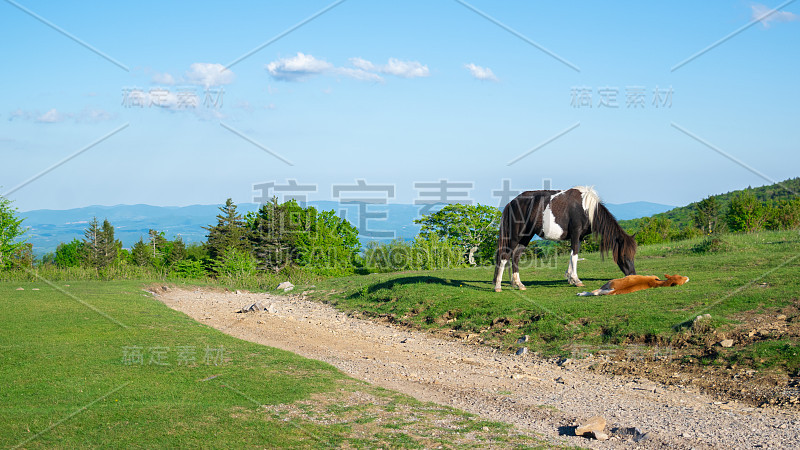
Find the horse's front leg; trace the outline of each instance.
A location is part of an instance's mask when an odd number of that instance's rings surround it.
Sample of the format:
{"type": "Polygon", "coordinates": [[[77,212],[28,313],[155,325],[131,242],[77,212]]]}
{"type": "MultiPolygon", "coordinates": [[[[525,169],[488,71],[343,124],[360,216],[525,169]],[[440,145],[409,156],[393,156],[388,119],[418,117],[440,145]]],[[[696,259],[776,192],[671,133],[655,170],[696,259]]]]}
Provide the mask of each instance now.
{"type": "Polygon", "coordinates": [[[574,285],[579,287],[583,287],[584,285],[578,277],[577,270],[577,262],[581,244],[580,239],[573,238],[571,241],[571,247],[570,258],[568,268],[565,275],[570,285],[574,285]]]}
{"type": "Polygon", "coordinates": [[[514,250],[512,256],[512,264],[511,283],[512,287],[516,287],[521,290],[526,290],[526,288],[520,279],[519,270],[519,260],[522,253],[525,249],[525,246],[518,244],[514,250]]]}

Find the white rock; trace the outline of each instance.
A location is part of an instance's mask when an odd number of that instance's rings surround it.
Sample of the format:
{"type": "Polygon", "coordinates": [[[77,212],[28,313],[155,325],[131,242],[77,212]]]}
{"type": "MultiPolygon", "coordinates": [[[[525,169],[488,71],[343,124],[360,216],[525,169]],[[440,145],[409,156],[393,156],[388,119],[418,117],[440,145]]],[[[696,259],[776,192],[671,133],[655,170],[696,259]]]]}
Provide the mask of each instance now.
{"type": "Polygon", "coordinates": [[[580,436],[590,432],[601,432],[605,429],[606,421],[603,417],[599,416],[594,416],[587,421],[578,426],[575,431],[576,435],[580,436]]]}
{"type": "Polygon", "coordinates": [[[605,433],[601,431],[594,431],[591,433],[595,439],[599,441],[604,441],[609,439],[609,436],[605,433]]]}
{"type": "Polygon", "coordinates": [[[294,285],[290,282],[286,281],[279,284],[276,289],[281,290],[285,292],[287,292],[293,289],[294,285]]]}

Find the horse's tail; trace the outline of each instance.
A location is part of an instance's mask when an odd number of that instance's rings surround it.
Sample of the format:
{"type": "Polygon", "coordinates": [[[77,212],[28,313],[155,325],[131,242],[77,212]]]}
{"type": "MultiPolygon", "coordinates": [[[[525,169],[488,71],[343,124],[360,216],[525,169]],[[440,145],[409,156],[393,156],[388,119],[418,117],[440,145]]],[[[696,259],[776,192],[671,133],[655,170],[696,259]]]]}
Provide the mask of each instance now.
{"type": "Polygon", "coordinates": [[[636,252],[637,246],[635,239],[626,233],[618,223],[613,215],[605,206],[602,202],[597,202],[592,221],[590,219],[592,232],[599,241],[599,249],[603,258],[610,251],[616,264],[620,264],[621,261],[628,259],[632,260],[636,252]]]}
{"type": "Polygon", "coordinates": [[[510,243],[510,235],[512,227],[512,218],[511,203],[508,203],[503,210],[500,222],[497,245],[496,262],[498,262],[503,259],[509,259],[511,254],[510,243]]]}

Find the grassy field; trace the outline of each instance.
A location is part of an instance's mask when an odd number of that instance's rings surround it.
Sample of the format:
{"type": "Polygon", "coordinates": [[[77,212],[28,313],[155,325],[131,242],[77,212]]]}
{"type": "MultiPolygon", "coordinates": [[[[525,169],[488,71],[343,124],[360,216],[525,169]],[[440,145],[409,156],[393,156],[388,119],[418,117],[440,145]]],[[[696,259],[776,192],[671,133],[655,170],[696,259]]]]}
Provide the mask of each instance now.
{"type": "Polygon", "coordinates": [[[22,283],[0,283],[0,405],[0,446],[16,448],[89,447],[272,447],[295,446],[418,447],[472,445],[476,442],[509,445],[537,445],[536,439],[518,435],[506,425],[483,421],[455,409],[424,403],[346,377],[330,365],[229,337],[170,309],[143,292],[141,282],[94,282],[22,283]]]}
{"type": "Polygon", "coordinates": [[[637,273],[648,275],[678,274],[690,277],[690,282],[682,286],[649,290],[621,296],[577,297],[576,292],[598,288],[608,280],[622,276],[615,264],[595,253],[581,254],[587,259],[578,263],[578,272],[586,288],[570,287],[563,276],[568,260],[541,261],[521,270],[521,279],[528,289],[523,291],[510,289],[507,271],[501,293],[493,292],[491,267],[371,275],[328,280],[317,284],[313,296],[345,309],[422,329],[439,330],[464,339],[514,350],[518,337],[529,335],[528,347],[543,354],[569,356],[605,349],[616,349],[632,344],[658,351],[689,346],[703,347],[699,363],[740,364],[758,368],[770,368],[800,377],[800,338],[790,330],[799,323],[800,287],[797,278],[800,265],[800,235],[795,231],[722,236],[719,240],[703,239],[640,247],[636,260],[637,273]],[[734,347],[723,349],[713,345],[727,336],[735,336],[751,317],[776,317],[782,312],[787,313],[788,332],[763,333],[756,338],[739,340],[734,347]],[[691,326],[692,320],[700,314],[711,314],[711,321],[703,327],[691,326]]]}

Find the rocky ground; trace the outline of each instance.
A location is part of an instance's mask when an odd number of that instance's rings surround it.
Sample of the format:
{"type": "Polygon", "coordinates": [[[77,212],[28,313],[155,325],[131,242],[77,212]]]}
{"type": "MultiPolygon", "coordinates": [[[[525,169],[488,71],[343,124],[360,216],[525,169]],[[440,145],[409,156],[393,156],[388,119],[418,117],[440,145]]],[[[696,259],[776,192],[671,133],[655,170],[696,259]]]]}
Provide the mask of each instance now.
{"type": "Polygon", "coordinates": [[[174,289],[160,286],[152,290],[161,301],[199,321],[236,337],[290,351],[306,357],[328,362],[353,377],[427,401],[453,406],[489,419],[513,424],[521,429],[539,433],[553,444],[600,448],[796,448],[800,445],[800,412],[796,409],[764,404],[760,406],[708,396],[691,383],[662,384],[634,376],[610,375],[596,369],[609,363],[608,356],[588,354],[579,359],[545,360],[529,353],[519,355],[430,334],[348,316],[327,305],[307,300],[303,294],[283,296],[256,293],[174,289]],[[606,422],[599,440],[575,435],[576,427],[588,423],[597,415],[606,422]],[[236,312],[257,303],[252,312],[236,312]]]}

